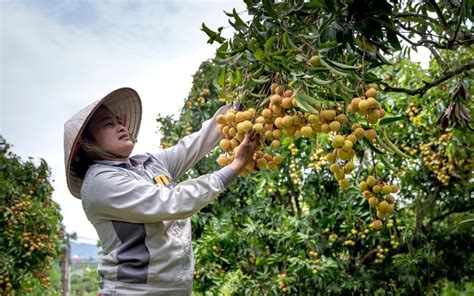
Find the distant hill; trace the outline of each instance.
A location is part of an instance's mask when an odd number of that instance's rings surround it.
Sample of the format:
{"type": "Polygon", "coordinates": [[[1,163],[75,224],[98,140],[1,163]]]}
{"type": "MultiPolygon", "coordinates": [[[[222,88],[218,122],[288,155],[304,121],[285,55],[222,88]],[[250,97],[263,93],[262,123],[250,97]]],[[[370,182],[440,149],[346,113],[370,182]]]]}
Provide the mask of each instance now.
{"type": "Polygon", "coordinates": [[[70,240],[71,250],[71,258],[88,259],[96,259],[100,258],[99,253],[102,249],[93,244],[83,243],[78,242],[70,240]]]}

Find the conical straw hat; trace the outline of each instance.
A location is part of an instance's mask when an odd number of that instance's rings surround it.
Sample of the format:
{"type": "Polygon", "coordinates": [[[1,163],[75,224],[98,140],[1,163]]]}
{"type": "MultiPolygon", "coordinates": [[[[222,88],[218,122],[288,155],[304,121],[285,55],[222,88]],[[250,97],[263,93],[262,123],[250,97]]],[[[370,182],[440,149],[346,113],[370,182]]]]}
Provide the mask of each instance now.
{"type": "Polygon", "coordinates": [[[73,196],[80,199],[80,192],[83,180],[71,167],[71,162],[79,147],[79,143],[84,129],[90,119],[99,106],[103,105],[110,109],[115,115],[125,121],[125,127],[127,128],[132,139],[137,139],[141,121],[142,108],[141,101],[137,92],[130,88],[120,88],[110,93],[102,99],[95,102],[89,105],[77,113],[65,123],[64,132],[64,144],[65,168],[67,179],[67,184],[69,189],[73,196]]]}

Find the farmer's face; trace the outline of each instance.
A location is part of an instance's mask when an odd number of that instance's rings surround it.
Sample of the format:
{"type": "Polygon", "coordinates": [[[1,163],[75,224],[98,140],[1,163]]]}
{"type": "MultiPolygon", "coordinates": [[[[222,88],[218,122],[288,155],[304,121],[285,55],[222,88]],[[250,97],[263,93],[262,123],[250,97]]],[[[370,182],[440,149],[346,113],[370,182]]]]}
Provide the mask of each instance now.
{"type": "Polygon", "coordinates": [[[90,131],[92,136],[91,143],[101,147],[105,150],[114,154],[125,158],[129,157],[133,149],[134,145],[127,130],[117,117],[108,109],[104,108],[99,108],[96,112],[90,122],[90,131]]]}

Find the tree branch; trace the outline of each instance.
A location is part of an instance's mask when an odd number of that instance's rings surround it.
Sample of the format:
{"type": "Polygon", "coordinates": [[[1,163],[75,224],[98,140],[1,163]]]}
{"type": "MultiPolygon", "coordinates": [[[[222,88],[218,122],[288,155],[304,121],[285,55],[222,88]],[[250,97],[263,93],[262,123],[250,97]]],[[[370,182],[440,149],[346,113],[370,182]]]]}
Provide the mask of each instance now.
{"type": "Polygon", "coordinates": [[[470,205],[472,206],[465,207],[461,209],[453,209],[437,216],[432,218],[431,219],[428,225],[428,227],[431,227],[434,222],[442,220],[448,216],[455,213],[460,213],[467,212],[473,209],[474,209],[474,205],[470,205]]]}
{"type": "Polygon", "coordinates": [[[450,37],[452,37],[454,33],[453,32],[451,28],[446,21],[446,20],[440,8],[437,4],[435,0],[428,0],[428,1],[433,7],[438,17],[440,23],[443,28],[450,37]]]}
{"type": "Polygon", "coordinates": [[[454,70],[446,71],[444,76],[438,78],[431,82],[424,81],[425,85],[419,88],[415,89],[409,89],[403,88],[393,87],[386,83],[381,81],[381,84],[385,87],[384,90],[386,92],[401,92],[406,93],[410,95],[418,95],[416,94],[422,95],[431,88],[442,83],[443,82],[459,74],[470,71],[474,66],[474,61],[471,61],[462,65],[454,70]]]}
{"type": "Polygon", "coordinates": [[[429,210],[436,199],[438,197],[440,189],[440,184],[436,181],[434,190],[428,191],[428,195],[427,198],[420,208],[418,208],[416,217],[416,221],[414,233],[414,237],[416,237],[423,232],[423,221],[428,210],[429,210]]]}
{"type": "Polygon", "coordinates": [[[399,13],[394,16],[394,18],[412,17],[418,18],[422,18],[429,21],[433,23],[437,23],[438,21],[435,19],[423,14],[410,13],[402,12],[404,13],[399,13]]]}

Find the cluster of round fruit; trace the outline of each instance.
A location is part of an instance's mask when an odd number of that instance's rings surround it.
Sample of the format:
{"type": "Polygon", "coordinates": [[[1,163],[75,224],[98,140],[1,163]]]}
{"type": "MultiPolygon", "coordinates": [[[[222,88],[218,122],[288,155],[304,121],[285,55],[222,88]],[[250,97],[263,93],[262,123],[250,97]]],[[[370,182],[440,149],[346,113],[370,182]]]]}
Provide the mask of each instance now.
{"type": "Polygon", "coordinates": [[[322,170],[323,166],[327,164],[326,158],[321,156],[324,152],[324,150],[320,148],[319,148],[311,155],[310,159],[314,165],[314,168],[319,172],[322,170]]]}
{"type": "Polygon", "coordinates": [[[436,153],[432,150],[430,144],[420,144],[420,150],[422,155],[422,159],[426,166],[435,174],[437,179],[444,185],[447,186],[451,177],[449,173],[454,169],[454,163],[451,159],[446,157],[444,151],[439,151],[436,153]]]}
{"type": "Polygon", "coordinates": [[[407,115],[408,114],[410,121],[413,121],[414,118],[420,111],[416,105],[412,102],[411,102],[407,108],[406,111],[407,115]]]}
{"type": "Polygon", "coordinates": [[[352,114],[359,113],[360,115],[367,116],[367,121],[371,124],[377,123],[379,119],[384,117],[385,113],[385,109],[381,108],[379,102],[375,98],[377,94],[377,90],[374,88],[370,88],[365,92],[365,96],[353,98],[351,102],[348,106],[348,111],[352,114]]]}
{"type": "Polygon", "coordinates": [[[278,274],[278,286],[281,291],[282,289],[282,292],[288,292],[288,289],[286,281],[287,281],[287,274],[285,272],[281,272],[283,273],[278,274]]]}
{"type": "Polygon", "coordinates": [[[273,157],[268,154],[263,152],[263,143],[265,139],[270,147],[276,150],[280,148],[281,144],[280,140],[284,133],[289,136],[299,137],[302,136],[310,137],[314,136],[314,132],[312,128],[308,123],[306,116],[302,113],[291,110],[294,106],[294,102],[295,98],[291,89],[284,90],[282,86],[275,83],[271,85],[271,95],[269,99],[269,105],[257,115],[254,108],[250,108],[244,111],[229,110],[224,114],[218,115],[215,120],[218,123],[220,132],[224,135],[224,139],[219,144],[222,149],[230,155],[220,155],[217,161],[221,166],[227,165],[234,159],[235,153],[237,148],[243,140],[246,134],[253,129],[261,136],[261,144],[254,156],[254,158],[245,169],[243,175],[267,168],[275,170],[282,161],[281,155],[277,154],[273,157]]]}
{"type": "MultiPolygon", "coordinates": [[[[378,219],[384,219],[388,215],[394,211],[394,205],[395,201],[394,196],[390,193],[396,193],[398,190],[398,186],[395,184],[389,184],[383,181],[377,179],[373,176],[369,175],[366,180],[367,181],[362,181],[359,185],[359,187],[370,206],[376,208],[377,212],[376,213],[378,219]]],[[[375,229],[379,229],[383,226],[381,220],[376,220],[372,222],[371,227],[375,229]]]]}
{"type": "Polygon", "coordinates": [[[387,253],[390,251],[389,248],[383,248],[383,246],[382,245],[378,245],[377,247],[376,260],[375,258],[374,263],[382,263],[385,258],[387,253]]]}
{"type": "Polygon", "coordinates": [[[332,142],[333,151],[326,155],[326,159],[330,166],[330,171],[332,172],[342,188],[348,188],[349,183],[345,176],[346,174],[350,174],[355,168],[355,164],[351,160],[355,155],[353,147],[359,140],[365,136],[371,139],[375,131],[371,129],[364,131],[360,124],[354,123],[351,128],[352,133],[348,135],[344,135],[338,134],[333,137],[332,142]]]}

